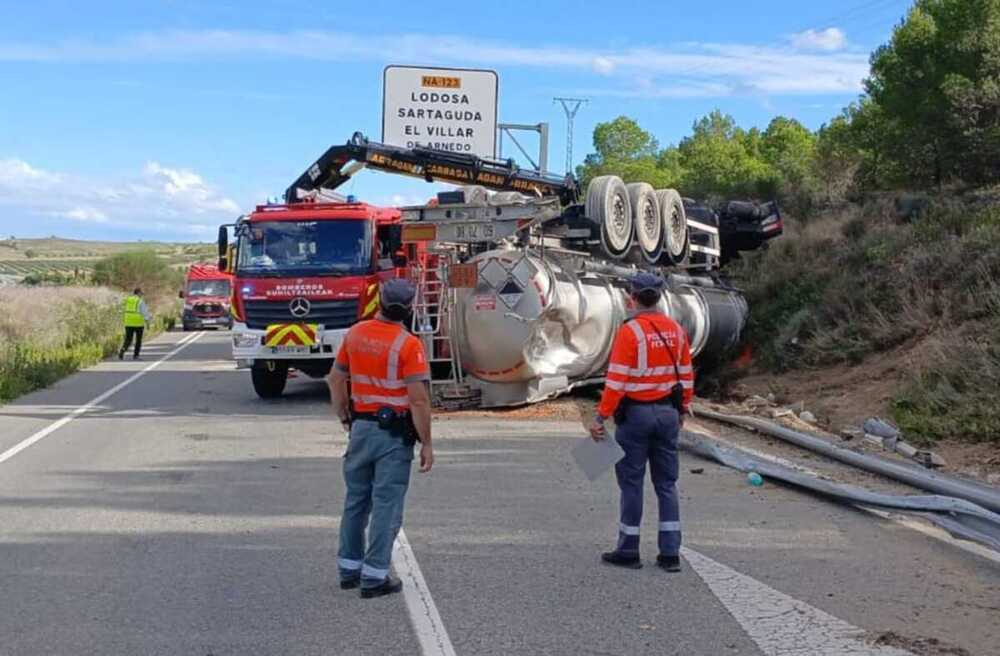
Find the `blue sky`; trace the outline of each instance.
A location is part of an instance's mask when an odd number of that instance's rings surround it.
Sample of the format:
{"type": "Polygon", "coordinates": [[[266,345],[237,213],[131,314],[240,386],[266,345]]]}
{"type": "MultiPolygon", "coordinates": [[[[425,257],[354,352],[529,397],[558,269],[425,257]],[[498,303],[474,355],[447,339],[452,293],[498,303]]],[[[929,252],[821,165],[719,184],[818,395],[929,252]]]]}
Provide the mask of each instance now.
{"type": "MultiPolygon", "coordinates": [[[[255,0],[213,2],[189,0],[79,2],[0,2],[0,235],[120,239],[208,240],[216,226],[282,190],[331,144],[343,142],[357,129],[377,139],[381,129],[381,75],[385,64],[430,65],[495,69],[500,77],[500,119],[511,123],[551,123],[550,168],[563,169],[566,121],[552,96],[588,97],[576,120],[575,163],[590,152],[593,125],[626,113],[666,144],[682,139],[695,119],[716,108],[732,114],[742,126],[764,126],[777,114],[791,116],[816,129],[858,95],[870,51],[885,41],[910,4],[909,0],[715,0],[711,2],[515,0],[491,3],[399,2],[385,1],[308,3],[255,0]]],[[[433,191],[423,182],[366,171],[346,190],[378,204],[416,203],[433,191]]]]}

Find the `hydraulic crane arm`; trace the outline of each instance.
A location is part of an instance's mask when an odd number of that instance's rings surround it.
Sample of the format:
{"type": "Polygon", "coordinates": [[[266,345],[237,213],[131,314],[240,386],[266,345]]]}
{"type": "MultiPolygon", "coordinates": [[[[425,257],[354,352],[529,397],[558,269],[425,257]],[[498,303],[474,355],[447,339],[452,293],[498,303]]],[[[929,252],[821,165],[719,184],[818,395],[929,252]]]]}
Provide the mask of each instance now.
{"type": "Polygon", "coordinates": [[[511,191],[537,197],[558,197],[563,205],[575,203],[579,197],[579,186],[572,176],[561,177],[549,174],[520,169],[512,160],[483,159],[473,155],[422,148],[407,149],[369,141],[359,132],[354,134],[348,144],[331,147],[296,180],[285,192],[285,201],[291,203],[300,200],[300,193],[321,189],[335,189],[345,183],[355,173],[364,167],[421,178],[429,182],[440,181],[461,185],[479,185],[497,191],[511,191]]]}

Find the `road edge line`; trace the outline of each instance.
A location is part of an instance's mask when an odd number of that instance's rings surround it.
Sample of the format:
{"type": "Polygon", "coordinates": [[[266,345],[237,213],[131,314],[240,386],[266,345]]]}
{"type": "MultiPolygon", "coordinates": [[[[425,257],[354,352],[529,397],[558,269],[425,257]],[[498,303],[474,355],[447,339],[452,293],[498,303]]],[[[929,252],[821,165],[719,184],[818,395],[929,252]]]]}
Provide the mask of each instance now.
{"type": "Polygon", "coordinates": [[[174,349],[146,367],[83,405],[78,407],[65,416],[21,441],[0,454],[0,465],[89,411],[121,390],[157,367],[178,353],[205,334],[202,330],[180,340],[174,349]]]}
{"type": "Polygon", "coordinates": [[[403,583],[403,594],[407,609],[423,656],[456,656],[456,652],[441,618],[411,547],[403,530],[400,529],[394,547],[393,567],[403,583]]]}

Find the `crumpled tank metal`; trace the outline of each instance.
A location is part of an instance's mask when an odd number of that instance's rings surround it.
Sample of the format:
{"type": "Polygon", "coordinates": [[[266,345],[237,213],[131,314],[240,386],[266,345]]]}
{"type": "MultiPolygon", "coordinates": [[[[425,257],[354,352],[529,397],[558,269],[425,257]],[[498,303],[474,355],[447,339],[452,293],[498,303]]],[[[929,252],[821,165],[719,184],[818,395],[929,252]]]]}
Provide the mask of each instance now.
{"type": "MultiPolygon", "coordinates": [[[[475,289],[459,289],[454,327],[464,367],[476,379],[496,383],[510,383],[565,376],[570,382],[603,376],[616,331],[628,317],[626,282],[621,276],[575,272],[553,257],[540,258],[521,249],[487,251],[472,258],[480,273],[475,289]]],[[[694,355],[717,354],[738,343],[748,315],[746,300],[736,291],[715,287],[683,284],[672,285],[664,293],[660,308],[678,321],[688,334],[694,355]]]]}

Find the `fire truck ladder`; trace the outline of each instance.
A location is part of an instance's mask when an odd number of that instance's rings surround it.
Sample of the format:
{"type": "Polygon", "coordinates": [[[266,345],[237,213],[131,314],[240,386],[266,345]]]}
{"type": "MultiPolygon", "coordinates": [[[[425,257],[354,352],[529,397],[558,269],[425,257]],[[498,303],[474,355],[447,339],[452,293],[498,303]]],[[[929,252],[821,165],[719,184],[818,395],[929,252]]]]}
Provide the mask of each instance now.
{"type": "Polygon", "coordinates": [[[432,376],[431,385],[432,400],[437,406],[462,405],[463,400],[471,399],[475,392],[466,384],[457,342],[454,338],[455,328],[456,291],[449,286],[449,270],[454,254],[452,250],[445,248],[434,248],[424,261],[414,266],[412,272],[416,288],[416,295],[413,306],[412,333],[422,340],[433,372],[447,371],[444,376],[432,376]]]}

